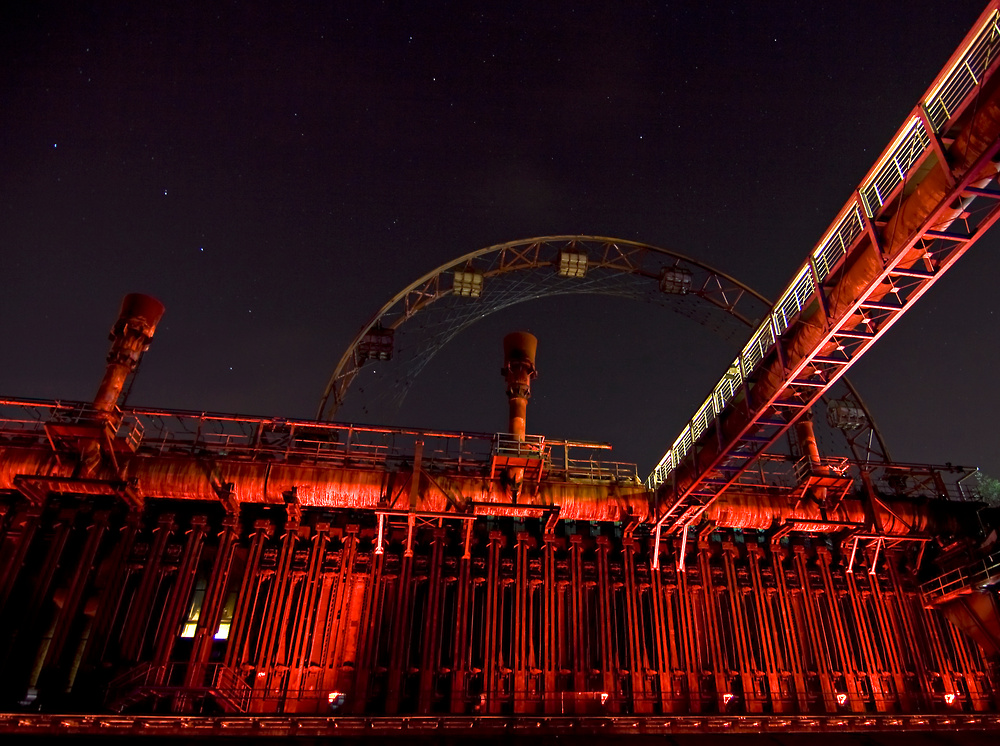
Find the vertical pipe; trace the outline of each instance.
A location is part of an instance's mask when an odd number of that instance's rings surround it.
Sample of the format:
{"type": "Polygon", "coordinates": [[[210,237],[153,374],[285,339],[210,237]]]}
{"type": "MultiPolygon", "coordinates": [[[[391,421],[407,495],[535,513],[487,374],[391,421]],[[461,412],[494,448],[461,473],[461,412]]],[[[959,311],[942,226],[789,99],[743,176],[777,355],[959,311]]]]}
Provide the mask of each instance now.
{"type": "Polygon", "coordinates": [[[255,667],[258,675],[255,679],[255,687],[265,700],[273,698],[279,692],[275,682],[284,680],[283,671],[275,671],[275,659],[283,622],[290,599],[291,568],[297,543],[299,524],[298,515],[290,509],[285,522],[278,561],[266,602],[260,636],[255,657],[255,667]],[[266,675],[260,676],[263,671],[266,675]]]}
{"type": "MultiPolygon", "coordinates": [[[[703,710],[702,672],[710,663],[701,659],[697,625],[695,619],[696,611],[701,605],[701,601],[698,597],[699,588],[689,582],[686,572],[681,568],[676,571],[677,585],[677,598],[684,653],[690,712],[699,713],[703,710]]],[[[677,560],[682,564],[684,560],[683,556],[677,560]]]]}
{"type": "MultiPolygon", "coordinates": [[[[849,693],[856,697],[857,705],[856,711],[863,711],[864,707],[862,703],[864,698],[860,681],[864,674],[858,670],[846,630],[846,625],[839,602],[839,595],[833,585],[830,569],[830,552],[824,545],[816,548],[817,558],[828,607],[832,634],[841,662],[841,671],[847,683],[849,693]]],[[[876,700],[882,700],[880,682],[877,682],[877,670],[874,676],[869,675],[869,682],[876,700]]],[[[817,605],[822,601],[816,595],[817,605]]]]}
{"type": "MultiPolygon", "coordinates": [[[[806,616],[807,636],[812,642],[823,699],[823,707],[828,712],[835,712],[837,707],[836,698],[836,691],[831,675],[831,668],[835,663],[831,654],[837,651],[828,649],[825,632],[825,627],[819,614],[817,597],[820,590],[812,587],[805,558],[805,548],[801,545],[794,545],[794,564],[798,573],[802,590],[802,607],[806,616]]],[[[855,712],[861,709],[855,678],[844,673],[847,686],[850,706],[855,712]]],[[[842,660],[842,665],[850,665],[842,660]]]]}
{"type": "Polygon", "coordinates": [[[318,707],[321,699],[325,704],[325,694],[317,691],[310,660],[310,643],[315,632],[318,598],[321,582],[321,570],[326,548],[330,524],[325,521],[318,520],[313,527],[308,563],[304,576],[295,618],[290,650],[287,658],[290,674],[289,688],[297,690],[297,698],[309,698],[311,702],[300,702],[299,710],[318,707]]]}
{"type": "Polygon", "coordinates": [[[112,550],[100,569],[94,583],[99,586],[95,600],[95,615],[82,658],[91,666],[99,665],[104,658],[110,632],[121,606],[129,570],[126,563],[139,530],[141,515],[135,510],[128,512],[118,540],[114,544],[112,550]]]}
{"type": "Polygon", "coordinates": [[[678,701],[675,683],[675,675],[680,673],[680,661],[675,647],[680,634],[674,622],[671,598],[676,592],[676,587],[670,588],[664,583],[662,567],[658,567],[651,572],[653,615],[653,631],[655,636],[660,698],[663,712],[668,715],[682,710],[678,701]]]}
{"type": "Polygon", "coordinates": [[[428,581],[428,589],[421,643],[421,658],[418,705],[418,713],[428,714],[432,711],[439,665],[439,624],[440,608],[443,596],[441,567],[443,563],[445,532],[444,526],[437,526],[432,531],[432,547],[428,581]]]}
{"type": "MultiPolygon", "coordinates": [[[[945,692],[955,692],[955,684],[954,667],[941,639],[936,610],[926,608],[921,605],[918,613],[929,644],[928,651],[931,655],[929,668],[939,674],[945,692]]],[[[932,707],[937,703],[933,702],[937,697],[932,688],[927,692],[928,704],[932,707]]],[[[910,603],[916,605],[915,599],[910,598],[910,603]]]]}
{"type": "Polygon", "coordinates": [[[207,530],[208,521],[206,516],[196,515],[191,518],[188,535],[173,585],[168,595],[154,640],[153,665],[166,665],[170,660],[175,642],[179,634],[182,620],[188,605],[197,572],[204,536],[207,530]]]}
{"type": "Polygon", "coordinates": [[[63,558],[63,554],[77,516],[75,510],[62,510],[59,515],[41,570],[34,580],[33,589],[22,617],[9,641],[2,671],[23,671],[25,662],[33,659],[30,671],[28,686],[32,688],[36,687],[53,631],[53,625],[43,618],[42,611],[45,601],[50,599],[52,582],[63,558]],[[44,628],[45,632],[38,639],[38,631],[44,628]]]}
{"type": "Polygon", "coordinates": [[[760,640],[759,629],[750,624],[744,605],[746,594],[738,579],[735,565],[740,556],[737,547],[732,541],[726,541],[723,545],[722,556],[731,607],[732,632],[736,649],[738,674],[741,679],[743,698],[747,712],[756,713],[762,712],[762,702],[755,674],[761,667],[754,658],[752,650],[752,640],[754,636],[758,637],[763,656],[764,641],[760,640]]]}
{"type": "Polygon", "coordinates": [[[630,537],[623,540],[622,551],[624,564],[625,594],[624,601],[626,616],[626,624],[628,663],[631,680],[632,702],[632,712],[639,714],[651,714],[653,710],[653,699],[647,688],[648,661],[645,654],[645,644],[643,620],[639,610],[641,602],[641,591],[636,578],[636,565],[635,561],[636,541],[630,537]]]}
{"type": "Polygon", "coordinates": [[[151,606],[160,575],[160,568],[164,552],[171,536],[176,529],[173,513],[164,513],[159,517],[157,526],[153,530],[154,537],[146,556],[142,576],[130,607],[123,631],[121,650],[123,659],[137,663],[141,654],[147,626],[152,615],[151,606]]]}
{"type": "Polygon", "coordinates": [[[603,691],[609,695],[608,708],[611,712],[621,712],[623,702],[620,695],[620,687],[617,679],[618,668],[614,653],[613,637],[615,628],[615,622],[613,614],[609,573],[609,537],[600,534],[596,539],[597,548],[598,600],[598,608],[597,619],[599,640],[600,664],[603,691]]]}
{"type": "Polygon", "coordinates": [[[407,547],[404,551],[395,607],[392,635],[393,644],[387,675],[386,715],[398,713],[407,673],[406,664],[409,654],[409,634],[410,616],[412,612],[413,590],[412,574],[413,570],[413,553],[409,543],[412,530],[412,521],[408,529],[407,547]]]}
{"type": "Polygon", "coordinates": [[[202,679],[204,666],[208,663],[216,631],[218,628],[225,601],[233,555],[238,537],[239,528],[238,515],[229,512],[224,518],[202,605],[192,643],[186,680],[187,686],[197,686],[202,679]]]}
{"type": "Polygon", "coordinates": [[[783,691],[780,671],[788,670],[788,664],[782,661],[778,639],[767,597],[770,593],[765,587],[760,567],[762,550],[758,544],[754,543],[746,546],[751,580],[751,594],[755,609],[762,654],[764,671],[767,678],[769,699],[774,713],[787,712],[788,704],[783,691]]]}
{"type": "Polygon", "coordinates": [[[58,612],[54,632],[43,665],[47,668],[57,668],[72,624],[76,621],[83,592],[90,578],[96,556],[109,521],[110,510],[98,510],[94,514],[88,530],[88,537],[76,561],[70,578],[68,582],[63,603],[58,612]]]}
{"type": "Polygon", "coordinates": [[[546,530],[543,535],[542,558],[543,565],[542,600],[543,605],[541,638],[543,647],[542,668],[543,674],[542,685],[544,693],[544,712],[550,714],[559,713],[559,703],[557,697],[557,674],[559,667],[559,653],[560,629],[563,622],[558,612],[559,606],[559,588],[556,578],[556,564],[555,559],[556,539],[552,530],[546,530]]]}
{"type": "Polygon", "coordinates": [[[793,602],[785,574],[781,546],[771,545],[771,557],[781,620],[774,618],[776,624],[780,623],[782,635],[788,655],[787,667],[791,674],[799,711],[805,713],[809,711],[809,700],[805,676],[809,666],[806,648],[809,644],[807,630],[796,629],[796,617],[792,607],[793,602]]]}
{"type": "Polygon", "coordinates": [[[43,510],[43,505],[33,503],[18,509],[13,518],[0,546],[0,613],[5,612],[10,594],[22,569],[27,552],[38,528],[43,510]]]}
{"type": "MultiPolygon", "coordinates": [[[[355,566],[359,552],[359,524],[350,524],[346,528],[341,570],[338,580],[336,602],[331,609],[335,622],[335,632],[333,636],[330,664],[337,674],[335,685],[337,690],[344,691],[350,684],[353,672],[345,665],[353,656],[357,641],[355,635],[362,621],[358,616],[360,612],[358,601],[364,602],[364,597],[356,598],[359,585],[363,595],[366,578],[355,573],[355,566]]],[[[407,638],[396,638],[402,644],[407,638]]]]}
{"type": "Polygon", "coordinates": [[[375,665],[375,661],[380,629],[385,622],[383,601],[385,597],[383,575],[385,559],[385,552],[378,552],[374,556],[366,586],[366,599],[363,618],[367,623],[361,625],[356,670],[356,677],[352,692],[351,711],[357,714],[365,712],[369,696],[369,683],[371,671],[375,665]]]}
{"type": "Polygon", "coordinates": [[[253,525],[253,531],[235,608],[225,655],[225,665],[231,668],[242,667],[248,660],[249,636],[252,623],[253,600],[257,594],[261,578],[260,567],[260,560],[269,535],[273,532],[273,525],[268,520],[256,520],[253,525]]]}
{"type": "Polygon", "coordinates": [[[500,562],[500,549],[502,534],[498,531],[490,531],[488,549],[486,602],[484,632],[484,693],[487,714],[498,714],[500,710],[498,684],[500,663],[497,640],[499,632],[498,618],[499,596],[502,592],[499,576],[500,562]]]}
{"type": "Polygon", "coordinates": [[[467,694],[467,678],[469,673],[471,653],[470,639],[471,615],[470,598],[472,590],[470,578],[471,548],[473,521],[467,520],[464,527],[463,554],[459,562],[459,572],[456,584],[456,611],[454,631],[454,647],[450,713],[461,714],[465,712],[465,701],[467,694]]]}
{"type": "Polygon", "coordinates": [[[528,573],[528,533],[520,531],[516,533],[515,556],[515,580],[513,588],[514,603],[511,634],[513,641],[512,660],[508,663],[513,673],[514,714],[528,713],[530,705],[527,701],[529,667],[528,654],[529,639],[531,631],[530,627],[528,573]]]}
{"type": "Polygon", "coordinates": [[[699,537],[697,544],[697,555],[700,568],[702,593],[704,594],[705,628],[702,632],[707,636],[711,660],[711,668],[715,684],[716,705],[721,712],[725,708],[724,695],[731,692],[728,663],[720,633],[721,615],[719,593],[715,588],[710,561],[711,553],[711,545],[705,538],[699,537]]]}
{"type": "MultiPolygon", "coordinates": [[[[869,681],[874,695],[876,710],[880,712],[888,712],[890,706],[883,688],[882,674],[888,666],[881,659],[874,638],[878,631],[872,628],[867,617],[865,598],[859,590],[854,573],[846,573],[847,597],[851,605],[852,614],[854,618],[854,630],[869,681]]],[[[853,650],[852,637],[847,636],[848,648],[853,650]]],[[[868,576],[871,582],[875,581],[874,576],[868,576]]],[[[845,633],[849,625],[845,619],[845,633]]]]}
{"type": "Polygon", "coordinates": [[[927,689],[927,678],[920,647],[916,642],[916,634],[911,625],[907,612],[899,603],[900,597],[894,563],[887,563],[889,586],[884,592],[879,581],[871,586],[886,625],[885,639],[893,645],[895,664],[894,674],[897,694],[902,712],[913,711],[916,705],[908,684],[911,676],[915,676],[922,692],[927,689]]]}
{"type": "Polygon", "coordinates": [[[582,596],[584,583],[582,569],[582,537],[578,534],[570,535],[570,568],[571,618],[570,622],[571,666],[573,677],[573,690],[577,692],[585,691],[587,684],[587,674],[589,667],[586,660],[584,639],[589,625],[586,616],[582,596]]]}

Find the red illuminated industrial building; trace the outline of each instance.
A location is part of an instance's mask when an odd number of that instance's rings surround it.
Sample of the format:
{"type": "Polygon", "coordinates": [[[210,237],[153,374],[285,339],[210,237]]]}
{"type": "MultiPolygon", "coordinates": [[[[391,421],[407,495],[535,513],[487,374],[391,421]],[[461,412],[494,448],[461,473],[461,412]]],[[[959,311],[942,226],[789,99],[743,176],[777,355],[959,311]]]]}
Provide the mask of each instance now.
{"type": "Polygon", "coordinates": [[[990,5],[784,291],[647,480],[601,456],[603,447],[528,434],[526,411],[535,369],[536,339],[522,332],[504,339],[504,375],[510,410],[508,434],[437,432],[330,422],[357,369],[389,362],[404,320],[429,303],[479,303],[506,267],[526,267],[568,284],[607,274],[647,275],[660,295],[710,302],[734,314],[723,274],[702,277],[675,258],[651,271],[641,263],[657,252],[627,241],[561,236],[506,245],[465,257],[394,299],[410,305],[404,315],[381,314],[359,334],[328,386],[318,420],[304,421],[125,407],[121,395],[165,309],[151,297],[128,295],[113,330],[107,372],[92,403],[3,399],[0,426],[0,671],[0,732],[48,733],[362,735],[376,733],[641,733],[1000,729],[999,513],[979,500],[968,470],[873,459],[873,431],[862,406],[848,397],[827,401],[825,417],[834,429],[867,429],[844,456],[821,452],[815,433],[824,399],[850,366],[1000,217],[1000,99],[998,7],[990,5]],[[485,256],[518,258],[483,271],[485,256]]]}

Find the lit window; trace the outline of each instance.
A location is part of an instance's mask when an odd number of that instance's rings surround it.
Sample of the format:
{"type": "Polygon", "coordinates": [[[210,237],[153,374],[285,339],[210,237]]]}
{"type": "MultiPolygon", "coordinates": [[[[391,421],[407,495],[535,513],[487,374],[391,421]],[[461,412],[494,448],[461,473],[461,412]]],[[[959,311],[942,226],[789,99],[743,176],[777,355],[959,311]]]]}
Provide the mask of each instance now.
{"type": "Polygon", "coordinates": [[[180,638],[194,638],[206,591],[206,582],[204,578],[199,578],[196,582],[187,616],[181,630],[180,638]]]}
{"type": "Polygon", "coordinates": [[[229,635],[234,614],[237,596],[235,591],[228,595],[224,606],[222,612],[219,626],[214,636],[214,640],[227,640],[229,635]]]}

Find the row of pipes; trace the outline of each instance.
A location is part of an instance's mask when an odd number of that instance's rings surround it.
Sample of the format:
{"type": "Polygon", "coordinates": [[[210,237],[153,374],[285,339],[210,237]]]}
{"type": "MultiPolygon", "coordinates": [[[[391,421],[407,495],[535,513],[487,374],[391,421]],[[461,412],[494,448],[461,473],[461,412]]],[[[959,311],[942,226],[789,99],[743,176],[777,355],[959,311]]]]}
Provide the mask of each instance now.
{"type": "MultiPolygon", "coordinates": [[[[111,690],[111,701],[129,704],[128,687],[110,679],[140,669],[145,687],[174,687],[170,706],[184,712],[203,689],[207,671],[225,668],[233,682],[229,696],[256,713],[323,713],[337,692],[352,712],[492,714],[517,713],[902,712],[940,710],[948,693],[967,709],[994,710],[994,683],[981,650],[933,609],[924,608],[913,585],[897,569],[898,551],[884,557],[874,573],[860,557],[850,573],[840,547],[793,538],[780,547],[732,532],[705,533],[690,546],[683,573],[668,562],[652,568],[652,537],[619,537],[612,525],[579,524],[579,532],[546,531],[542,521],[448,520],[383,526],[384,543],[377,552],[375,518],[289,510],[286,518],[249,513],[208,518],[194,504],[182,514],[163,513],[142,521],[101,510],[45,512],[31,554],[45,560],[16,567],[4,562],[0,578],[15,590],[2,615],[6,681],[16,689],[81,692],[111,690]]],[[[0,548],[6,560],[18,537],[8,530],[0,548]]],[[[672,539],[661,547],[669,557],[681,546],[672,539]]]]}

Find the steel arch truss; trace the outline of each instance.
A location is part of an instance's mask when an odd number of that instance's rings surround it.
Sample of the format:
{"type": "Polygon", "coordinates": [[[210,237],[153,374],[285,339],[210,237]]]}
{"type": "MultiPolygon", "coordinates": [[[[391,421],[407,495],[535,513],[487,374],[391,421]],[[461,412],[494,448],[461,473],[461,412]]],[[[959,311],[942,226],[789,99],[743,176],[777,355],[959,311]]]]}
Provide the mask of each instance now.
{"type": "Polygon", "coordinates": [[[569,294],[598,294],[646,301],[664,306],[705,326],[735,344],[745,335],[745,328],[765,312],[769,304],[762,296],[733,278],[682,254],[634,241],[602,237],[573,235],[536,238],[499,244],[475,251],[433,270],[394,296],[361,328],[341,358],[324,391],[317,417],[333,419],[363,366],[377,360],[395,366],[399,383],[393,395],[401,400],[408,385],[442,347],[464,329],[485,316],[524,301],[569,294]]]}
{"type": "MultiPolygon", "coordinates": [[[[359,330],[340,360],[325,390],[318,417],[332,420],[363,366],[395,366],[395,373],[385,376],[397,383],[392,395],[401,399],[410,383],[439,349],[467,327],[484,316],[527,300],[551,296],[584,293],[609,295],[650,302],[668,308],[711,329],[732,343],[738,342],[770,305],[765,298],[734,278],[676,252],[632,241],[593,236],[554,236],[499,244],[470,253],[429,273],[394,296],[359,330]]],[[[842,433],[855,459],[863,463],[889,461],[888,452],[873,419],[853,386],[844,378],[841,387],[828,393],[837,398],[829,402],[828,427],[842,433]]]]}

